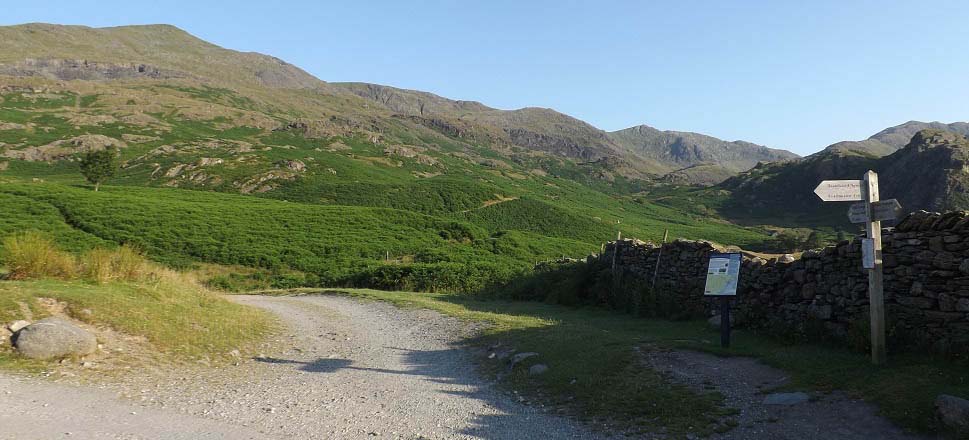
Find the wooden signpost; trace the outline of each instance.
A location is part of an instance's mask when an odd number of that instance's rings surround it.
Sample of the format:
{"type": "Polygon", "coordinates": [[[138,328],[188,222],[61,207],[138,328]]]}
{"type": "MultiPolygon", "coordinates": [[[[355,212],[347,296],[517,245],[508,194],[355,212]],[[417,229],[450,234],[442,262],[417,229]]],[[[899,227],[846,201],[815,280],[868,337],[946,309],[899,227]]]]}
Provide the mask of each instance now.
{"type": "Polygon", "coordinates": [[[896,199],[879,200],[878,175],[872,171],[868,171],[861,180],[831,180],[821,182],[814,191],[823,201],[861,201],[849,207],[848,216],[851,223],[865,223],[867,236],[862,243],[863,268],[867,269],[869,274],[869,302],[871,326],[871,354],[873,364],[882,364],[886,361],[885,320],[881,231],[881,221],[896,219],[902,207],[896,199]]]}

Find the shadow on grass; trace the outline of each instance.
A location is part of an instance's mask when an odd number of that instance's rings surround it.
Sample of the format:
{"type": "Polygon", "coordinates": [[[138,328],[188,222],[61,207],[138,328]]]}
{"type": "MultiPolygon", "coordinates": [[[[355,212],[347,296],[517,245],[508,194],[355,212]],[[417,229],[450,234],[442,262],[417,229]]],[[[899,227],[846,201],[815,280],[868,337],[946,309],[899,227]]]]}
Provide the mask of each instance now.
{"type": "MultiPolygon", "coordinates": [[[[410,294],[398,292],[350,291],[357,297],[390,300],[402,306],[431,308],[456,317],[490,324],[479,336],[464,340],[454,346],[461,354],[402,351],[404,368],[393,373],[422,375],[436,381],[481,384],[481,377],[498,379],[501,388],[516,392],[532,406],[556,414],[567,414],[592,423],[595,429],[607,425],[619,431],[637,433],[653,432],[706,434],[718,427],[722,398],[716,393],[698,393],[678,385],[671,384],[657,373],[641,364],[634,348],[645,340],[643,326],[651,321],[631,319],[605,311],[577,310],[532,303],[518,303],[463,301],[457,298],[410,294]],[[455,377],[453,371],[440,367],[454,357],[468,358],[468,345],[472,347],[478,367],[455,377]],[[508,360],[513,353],[536,352],[539,356],[531,357],[511,369],[508,360]],[[542,375],[529,375],[529,367],[541,363],[550,368],[542,375]]],[[[297,369],[333,371],[337,368],[366,368],[358,365],[323,360],[297,364],[297,369]]],[[[482,431],[493,430],[495,425],[510,425],[514,417],[478,417],[477,426],[482,431]]],[[[509,401],[507,397],[495,402],[493,392],[472,387],[458,392],[499,405],[509,401]]],[[[684,338],[683,332],[672,332],[679,338],[684,338]]],[[[504,431],[514,438],[514,431],[504,431]]],[[[657,328],[655,332],[670,332],[657,328]]]]}
{"type": "MultiPolygon", "coordinates": [[[[902,427],[916,432],[933,433],[940,429],[934,413],[934,400],[939,393],[969,398],[969,364],[921,354],[893,352],[886,366],[873,366],[866,354],[828,345],[793,343],[745,330],[735,331],[730,349],[721,349],[717,332],[707,329],[704,321],[672,321],[638,318],[608,310],[593,308],[573,308],[530,302],[480,300],[451,295],[350,290],[349,295],[393,302],[402,306],[429,308],[459,318],[489,322],[493,325],[472,343],[478,346],[500,344],[522,351],[535,351],[542,355],[533,361],[547,364],[551,369],[540,377],[530,377],[523,370],[509,375],[504,382],[551,402],[568,405],[581,419],[622,419],[633,426],[664,427],[667,432],[704,432],[722,411],[717,396],[698,395],[669,384],[635,359],[632,348],[647,343],[663,348],[699,350],[721,356],[750,356],[791,374],[790,388],[819,391],[841,390],[875,404],[883,415],[902,427]]],[[[492,373],[501,366],[487,361],[483,370],[492,373]]]]}

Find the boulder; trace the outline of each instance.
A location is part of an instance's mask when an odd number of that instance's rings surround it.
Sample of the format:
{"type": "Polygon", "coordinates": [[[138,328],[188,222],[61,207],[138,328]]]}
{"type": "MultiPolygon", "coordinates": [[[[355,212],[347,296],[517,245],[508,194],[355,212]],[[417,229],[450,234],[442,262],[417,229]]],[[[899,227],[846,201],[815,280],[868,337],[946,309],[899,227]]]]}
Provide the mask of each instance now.
{"type": "Polygon", "coordinates": [[[48,359],[72,356],[84,356],[93,353],[97,348],[97,340],[93,334],[64,319],[51,317],[39,321],[25,327],[15,334],[14,345],[23,356],[34,359],[48,359]]]}
{"type": "Polygon", "coordinates": [[[938,418],[948,430],[957,434],[961,439],[965,436],[969,436],[969,400],[964,399],[957,397],[943,394],[938,396],[935,402],[935,407],[938,418]]]}

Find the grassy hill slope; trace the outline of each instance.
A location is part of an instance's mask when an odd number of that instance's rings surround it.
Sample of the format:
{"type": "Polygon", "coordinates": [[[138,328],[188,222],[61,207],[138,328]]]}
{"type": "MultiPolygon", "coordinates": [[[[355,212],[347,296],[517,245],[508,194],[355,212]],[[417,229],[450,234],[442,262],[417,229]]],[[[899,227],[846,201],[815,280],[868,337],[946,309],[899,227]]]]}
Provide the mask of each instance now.
{"type": "Polygon", "coordinates": [[[0,27],[0,195],[6,201],[1,234],[32,228],[48,231],[66,248],[81,250],[104,244],[135,243],[156,260],[175,265],[210,263],[259,267],[280,276],[296,271],[297,283],[469,291],[532,267],[536,262],[564,256],[583,257],[615,236],[618,222],[625,236],[657,240],[668,227],[673,237],[704,239],[755,248],[764,243],[767,232],[709,217],[711,211],[656,205],[636,195],[654,184],[638,178],[655,163],[621,155],[603,131],[550,109],[495,110],[474,102],[454,101],[428,94],[361,84],[329,85],[269,56],[224,50],[167,25],[98,29],[45,25],[0,27]],[[100,194],[85,188],[77,166],[81,153],[117,145],[123,158],[121,171],[100,194]]]}

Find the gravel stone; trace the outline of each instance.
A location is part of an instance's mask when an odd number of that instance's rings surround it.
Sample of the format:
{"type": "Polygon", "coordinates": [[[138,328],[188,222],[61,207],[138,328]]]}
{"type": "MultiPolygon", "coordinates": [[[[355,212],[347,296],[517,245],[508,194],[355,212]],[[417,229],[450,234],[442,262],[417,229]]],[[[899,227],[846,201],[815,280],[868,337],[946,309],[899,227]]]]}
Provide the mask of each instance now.
{"type": "Polygon", "coordinates": [[[787,406],[799,404],[809,401],[810,397],[806,393],[798,392],[792,393],[776,393],[767,395],[762,403],[765,405],[783,405],[787,406]]]}

